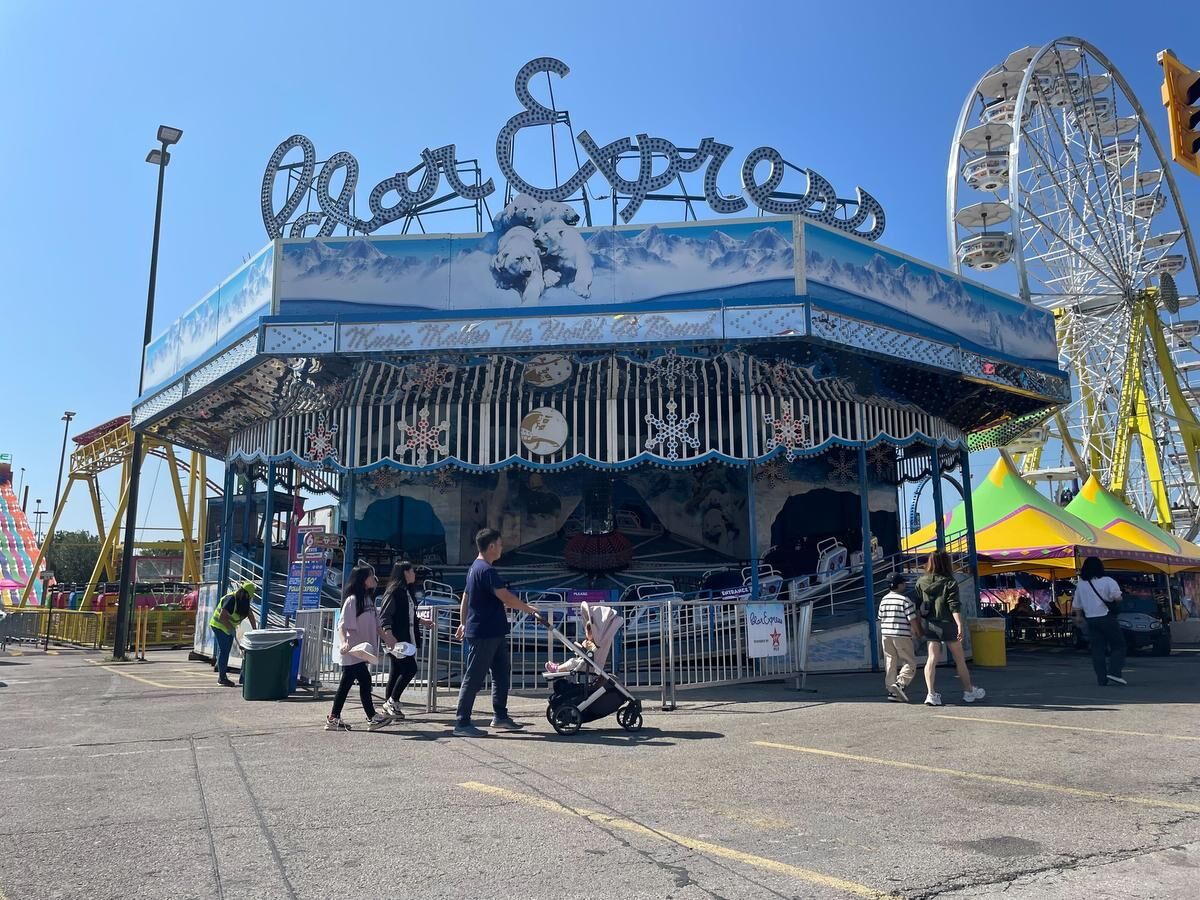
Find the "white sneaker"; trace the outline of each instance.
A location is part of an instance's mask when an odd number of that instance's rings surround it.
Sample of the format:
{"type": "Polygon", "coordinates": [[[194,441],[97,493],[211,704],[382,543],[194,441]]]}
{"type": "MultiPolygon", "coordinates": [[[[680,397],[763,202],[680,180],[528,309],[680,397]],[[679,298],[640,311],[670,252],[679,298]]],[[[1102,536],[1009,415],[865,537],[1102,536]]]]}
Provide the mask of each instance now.
{"type": "Polygon", "coordinates": [[[380,713],[376,713],[374,717],[368,720],[368,731],[375,731],[390,724],[392,720],[389,716],[380,713]]]}
{"type": "Polygon", "coordinates": [[[350,731],[352,726],[337,717],[328,716],[324,728],[325,731],[350,731]]]}
{"type": "Polygon", "coordinates": [[[383,713],[394,720],[403,720],[405,717],[403,712],[398,705],[393,700],[389,699],[383,704],[383,713]]]}
{"type": "Polygon", "coordinates": [[[982,688],[977,686],[972,688],[972,691],[963,691],[963,698],[964,702],[969,704],[985,698],[986,696],[986,691],[982,688]]]}
{"type": "Polygon", "coordinates": [[[1111,674],[1107,675],[1107,680],[1116,683],[1120,685],[1126,685],[1128,684],[1127,680],[1122,677],[1111,674]]]}
{"type": "Polygon", "coordinates": [[[928,693],[923,704],[934,707],[944,706],[940,693],[928,693]]]}

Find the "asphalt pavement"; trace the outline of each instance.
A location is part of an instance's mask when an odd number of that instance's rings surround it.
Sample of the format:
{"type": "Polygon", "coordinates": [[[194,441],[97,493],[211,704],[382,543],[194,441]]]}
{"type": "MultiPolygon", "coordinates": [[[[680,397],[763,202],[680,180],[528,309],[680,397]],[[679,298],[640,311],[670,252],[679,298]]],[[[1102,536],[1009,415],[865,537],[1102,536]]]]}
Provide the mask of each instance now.
{"type": "MultiPolygon", "coordinates": [[[[1131,657],[1128,687],[1096,688],[1087,658],[1071,652],[1011,654],[1006,670],[975,670],[987,701],[963,705],[950,669],[938,672],[946,707],[885,703],[880,675],[813,676],[805,693],[779,683],[679,693],[679,709],[666,713],[647,695],[644,730],[634,736],[607,718],[568,738],[553,734],[539,696],[515,697],[511,709],[527,730],[477,739],[452,738],[449,695],[439,713],[425,714],[413,688],[406,721],[369,734],[355,699],[346,707],[353,733],[326,733],[321,728],[331,698],[252,703],[217,685],[210,668],[179,653],[152,654],[148,663],[109,664],[99,652],[29,650],[0,657],[0,900],[55,898],[599,898],[813,898],[870,897],[1172,898],[1200,896],[1200,648],[1184,647],[1168,658],[1131,657]]],[[[483,724],[489,702],[482,696],[476,710],[483,724]]]]}

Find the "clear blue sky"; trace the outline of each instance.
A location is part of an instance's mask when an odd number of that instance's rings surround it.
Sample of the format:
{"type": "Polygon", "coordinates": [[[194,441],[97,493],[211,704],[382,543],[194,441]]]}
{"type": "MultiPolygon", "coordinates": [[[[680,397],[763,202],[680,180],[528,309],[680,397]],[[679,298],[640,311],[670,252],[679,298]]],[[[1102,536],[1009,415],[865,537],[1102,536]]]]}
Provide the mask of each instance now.
{"type": "MultiPolygon", "coordinates": [[[[1161,136],[1166,136],[1155,53],[1171,45],[1185,62],[1200,65],[1200,12],[1185,2],[1138,12],[1126,2],[1048,3],[1006,2],[992,11],[945,3],[758,3],[460,4],[456,6],[386,3],[66,3],[9,1],[0,6],[0,76],[8,118],[0,148],[6,202],[0,268],[8,276],[3,304],[5,408],[0,443],[48,505],[53,497],[63,409],[77,410],[79,430],[128,411],[136,386],[154,201],[155,170],[142,161],[161,122],[186,131],[168,172],[159,278],[156,333],[266,242],[257,205],[264,161],[279,141],[298,130],[313,138],[321,155],[349,149],[363,165],[359,201],[380,177],[415,164],[421,148],[455,141],[462,156],[479,154],[492,168],[496,132],[518,108],[511,89],[516,68],[535,55],[556,55],[573,69],[555,96],[601,142],[646,131],[685,145],[707,135],[734,145],[736,161],[758,144],[776,145],[791,160],[825,174],[844,196],[860,183],[882,201],[889,213],[885,244],[945,265],[945,176],[948,146],[963,97],[981,73],[1017,48],[1073,33],[1098,44],[1133,85],[1161,136]]],[[[1200,182],[1178,169],[1186,205],[1200,217],[1200,182]]],[[[87,527],[93,519],[85,501],[68,510],[65,527],[87,527]]],[[[153,488],[155,518],[168,511],[166,481],[153,488]]]]}

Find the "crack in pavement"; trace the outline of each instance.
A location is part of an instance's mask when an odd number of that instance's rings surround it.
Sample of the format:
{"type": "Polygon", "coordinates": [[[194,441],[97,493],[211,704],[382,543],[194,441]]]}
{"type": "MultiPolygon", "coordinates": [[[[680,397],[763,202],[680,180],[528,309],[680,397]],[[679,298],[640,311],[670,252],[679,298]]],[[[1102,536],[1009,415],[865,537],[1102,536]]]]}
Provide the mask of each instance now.
{"type": "Polygon", "coordinates": [[[260,804],[250,785],[239,756],[231,738],[227,738],[228,745],[231,753],[236,771],[250,799],[252,809],[264,836],[288,894],[294,900],[298,900],[295,890],[287,874],[285,866],[275,841],[273,833],[265,820],[260,804]]]}
{"type": "MultiPolygon", "coordinates": [[[[967,889],[1003,885],[1002,892],[1006,892],[1021,879],[1039,875],[1089,869],[1137,858],[1181,846],[1176,841],[1162,846],[1115,850],[1111,849],[1088,854],[1064,853],[1057,854],[1061,859],[1052,863],[1045,863],[1024,869],[992,874],[992,877],[981,880],[967,876],[952,883],[921,891],[910,891],[905,894],[912,900],[929,900],[967,889]]],[[[1193,816],[1183,816],[1179,821],[1196,818],[1193,816]]]]}

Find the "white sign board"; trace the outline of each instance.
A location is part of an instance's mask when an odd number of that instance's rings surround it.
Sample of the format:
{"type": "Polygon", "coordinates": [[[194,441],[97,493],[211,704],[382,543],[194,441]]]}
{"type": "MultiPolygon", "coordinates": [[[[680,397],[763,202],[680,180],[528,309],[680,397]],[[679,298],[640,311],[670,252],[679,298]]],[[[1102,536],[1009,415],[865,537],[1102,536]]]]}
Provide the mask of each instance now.
{"type": "Polygon", "coordinates": [[[784,605],[780,603],[768,603],[766,604],[745,604],[744,611],[747,640],[747,655],[751,658],[778,657],[786,656],[788,652],[784,605]]]}

